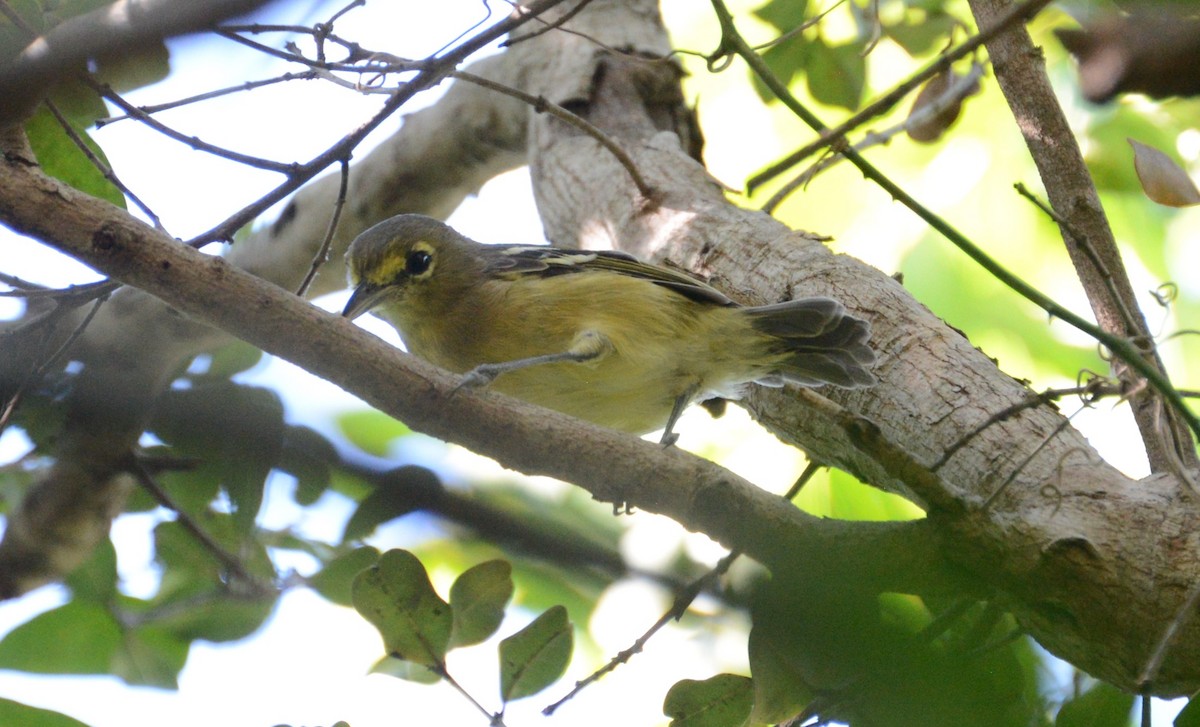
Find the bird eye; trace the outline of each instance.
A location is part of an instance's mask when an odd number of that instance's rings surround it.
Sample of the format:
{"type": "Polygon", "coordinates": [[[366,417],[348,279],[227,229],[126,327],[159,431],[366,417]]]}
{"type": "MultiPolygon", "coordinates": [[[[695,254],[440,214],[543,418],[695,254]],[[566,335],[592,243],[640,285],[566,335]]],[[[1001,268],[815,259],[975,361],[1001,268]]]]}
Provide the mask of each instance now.
{"type": "Polygon", "coordinates": [[[432,261],[432,256],[428,251],[422,250],[415,250],[410,252],[406,260],[406,272],[411,276],[418,276],[426,272],[430,268],[432,261]]]}

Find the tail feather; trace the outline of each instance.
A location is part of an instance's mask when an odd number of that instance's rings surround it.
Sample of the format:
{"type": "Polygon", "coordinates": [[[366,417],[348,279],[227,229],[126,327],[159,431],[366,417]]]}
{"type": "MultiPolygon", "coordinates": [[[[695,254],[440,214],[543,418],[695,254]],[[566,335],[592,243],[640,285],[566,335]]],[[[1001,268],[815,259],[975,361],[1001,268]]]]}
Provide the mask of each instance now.
{"type": "Polygon", "coordinates": [[[755,329],[776,339],[777,351],[787,355],[776,371],[759,382],[769,385],[779,385],[785,380],[804,386],[831,384],[847,388],[856,388],[874,385],[877,380],[868,368],[875,363],[876,355],[867,344],[871,330],[869,322],[850,315],[839,301],[827,298],[807,298],[778,304],[745,309],[755,329]]]}

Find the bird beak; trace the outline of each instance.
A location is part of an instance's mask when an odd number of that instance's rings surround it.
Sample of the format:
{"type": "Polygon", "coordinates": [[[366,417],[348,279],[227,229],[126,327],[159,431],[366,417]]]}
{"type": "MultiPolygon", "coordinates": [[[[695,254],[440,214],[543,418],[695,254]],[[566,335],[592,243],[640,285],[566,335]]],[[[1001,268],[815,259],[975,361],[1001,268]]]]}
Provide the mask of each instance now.
{"type": "Polygon", "coordinates": [[[352,320],[367,312],[377,304],[385,292],[386,288],[363,281],[354,290],[343,311],[342,316],[352,320]]]}

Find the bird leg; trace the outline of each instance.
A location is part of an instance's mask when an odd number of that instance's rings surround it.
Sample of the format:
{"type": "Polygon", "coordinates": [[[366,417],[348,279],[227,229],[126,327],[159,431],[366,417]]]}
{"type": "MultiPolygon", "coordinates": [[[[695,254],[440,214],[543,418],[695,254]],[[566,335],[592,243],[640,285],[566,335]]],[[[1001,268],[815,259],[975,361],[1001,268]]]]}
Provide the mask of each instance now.
{"type": "Polygon", "coordinates": [[[597,360],[610,352],[613,347],[609,339],[598,331],[588,330],[580,333],[567,351],[546,354],[505,362],[481,364],[465,374],[454,391],[464,387],[480,387],[487,386],[504,373],[533,366],[552,363],[569,362],[580,363],[597,360]]]}
{"type": "Polygon", "coordinates": [[[672,446],[677,442],[679,435],[673,431],[674,427],[681,415],[698,391],[698,386],[694,384],[689,387],[675,399],[674,403],[664,430],[660,443],[664,448],[672,446]]]}

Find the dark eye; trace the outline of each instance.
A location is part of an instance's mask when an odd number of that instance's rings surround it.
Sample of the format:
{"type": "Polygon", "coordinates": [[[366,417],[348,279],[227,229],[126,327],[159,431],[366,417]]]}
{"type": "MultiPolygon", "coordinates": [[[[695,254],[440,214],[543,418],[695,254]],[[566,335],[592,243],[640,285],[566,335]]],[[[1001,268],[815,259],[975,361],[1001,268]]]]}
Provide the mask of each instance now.
{"type": "Polygon", "coordinates": [[[424,273],[429,269],[432,262],[432,256],[428,251],[422,250],[414,250],[409,253],[406,262],[406,272],[411,276],[418,276],[424,273]]]}

